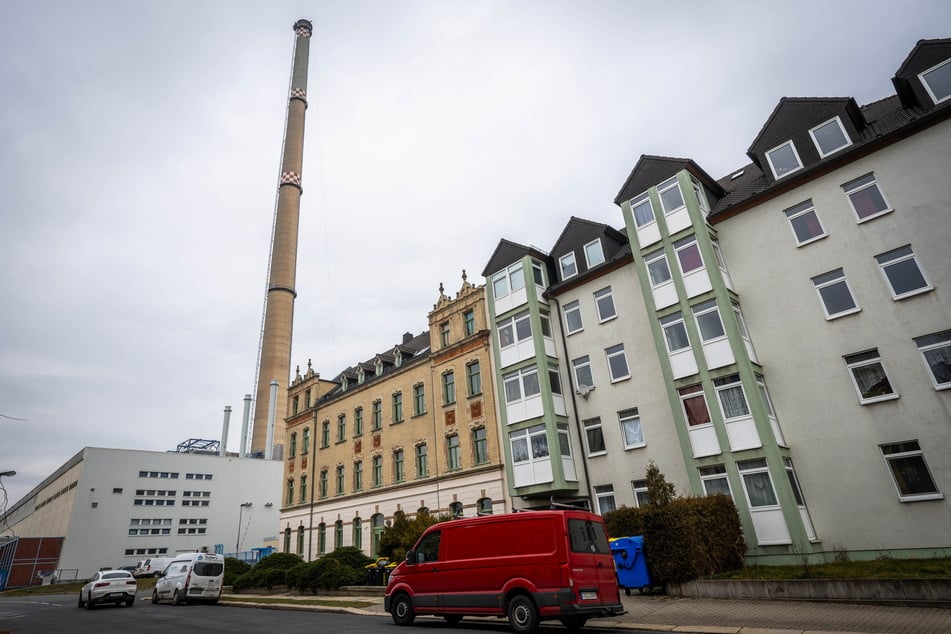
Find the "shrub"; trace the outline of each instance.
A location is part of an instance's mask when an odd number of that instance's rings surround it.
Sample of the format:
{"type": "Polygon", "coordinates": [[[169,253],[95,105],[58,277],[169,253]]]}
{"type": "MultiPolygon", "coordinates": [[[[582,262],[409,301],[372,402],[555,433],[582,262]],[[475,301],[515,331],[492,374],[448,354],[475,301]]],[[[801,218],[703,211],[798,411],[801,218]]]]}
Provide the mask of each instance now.
{"type": "Polygon", "coordinates": [[[343,547],[323,556],[319,559],[308,563],[301,563],[288,570],[286,574],[286,583],[302,592],[310,592],[314,593],[319,589],[334,590],[346,585],[356,585],[363,584],[365,580],[365,566],[374,562],[374,560],[362,554],[361,550],[351,547],[343,547]]]}
{"type": "Polygon", "coordinates": [[[238,590],[256,587],[263,587],[270,590],[276,585],[282,585],[287,583],[286,575],[287,571],[302,563],[301,559],[298,555],[287,553],[273,553],[255,564],[250,570],[236,578],[233,583],[233,589],[238,590]]]}
{"type": "Polygon", "coordinates": [[[411,548],[426,529],[433,524],[446,520],[448,517],[437,518],[427,513],[418,513],[412,520],[408,520],[403,512],[396,512],[393,518],[392,525],[387,527],[380,539],[379,546],[379,554],[383,557],[387,557],[393,562],[400,561],[405,558],[405,552],[411,548]]]}
{"type": "Polygon", "coordinates": [[[232,557],[226,557],[224,565],[224,576],[223,585],[229,586],[233,585],[236,578],[241,575],[247,572],[251,569],[251,565],[239,559],[232,557]]]}

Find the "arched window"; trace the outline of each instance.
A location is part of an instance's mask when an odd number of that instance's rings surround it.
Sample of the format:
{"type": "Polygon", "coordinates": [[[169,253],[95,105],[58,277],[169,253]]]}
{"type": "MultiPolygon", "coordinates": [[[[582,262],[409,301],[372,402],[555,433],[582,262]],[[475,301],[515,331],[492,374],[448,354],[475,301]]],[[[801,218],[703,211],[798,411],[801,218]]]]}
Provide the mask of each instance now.
{"type": "Polygon", "coordinates": [[[493,503],[491,498],[486,497],[478,500],[477,505],[477,511],[478,515],[489,515],[493,514],[493,503]]]}
{"type": "Polygon", "coordinates": [[[287,527],[284,532],[284,552],[289,553],[291,552],[291,531],[290,527],[287,527]]]}
{"type": "Polygon", "coordinates": [[[453,519],[459,518],[463,518],[463,504],[460,502],[454,502],[450,504],[450,514],[453,519]]]}
{"type": "Polygon", "coordinates": [[[421,516],[428,516],[430,513],[429,508],[425,506],[420,506],[416,513],[416,517],[418,518],[421,516]]]}
{"type": "Polygon", "coordinates": [[[298,529],[297,534],[297,554],[303,556],[304,550],[304,528],[301,524],[298,529]]]}

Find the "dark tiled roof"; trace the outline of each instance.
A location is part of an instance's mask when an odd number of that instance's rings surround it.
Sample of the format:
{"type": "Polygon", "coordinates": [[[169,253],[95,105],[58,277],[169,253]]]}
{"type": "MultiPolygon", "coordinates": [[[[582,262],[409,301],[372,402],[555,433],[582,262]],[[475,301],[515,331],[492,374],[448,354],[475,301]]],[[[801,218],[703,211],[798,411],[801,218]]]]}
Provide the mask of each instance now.
{"type": "Polygon", "coordinates": [[[482,277],[487,277],[497,272],[519,260],[526,255],[532,254],[540,260],[547,260],[548,256],[534,247],[526,246],[504,239],[502,239],[485,266],[482,272],[482,277]]]}
{"type": "MultiPolygon", "coordinates": [[[[546,296],[556,294],[562,290],[567,289],[614,268],[619,262],[632,257],[631,248],[626,233],[604,224],[579,218],[572,217],[552,251],[553,256],[562,255],[570,250],[576,250],[592,239],[576,231],[582,227],[597,228],[603,238],[602,245],[604,249],[605,261],[594,267],[588,269],[584,260],[576,257],[576,262],[579,270],[578,274],[564,281],[557,281],[550,285],[546,291],[546,296]],[[575,241],[569,240],[574,235],[575,241]]],[[[549,279],[558,280],[558,276],[552,275],[549,279]]]]}
{"type": "Polygon", "coordinates": [[[646,155],[642,155],[633,169],[616,197],[614,203],[619,205],[623,202],[632,198],[652,187],[661,183],[685,168],[701,181],[716,198],[722,195],[715,180],[691,159],[646,155]]]}

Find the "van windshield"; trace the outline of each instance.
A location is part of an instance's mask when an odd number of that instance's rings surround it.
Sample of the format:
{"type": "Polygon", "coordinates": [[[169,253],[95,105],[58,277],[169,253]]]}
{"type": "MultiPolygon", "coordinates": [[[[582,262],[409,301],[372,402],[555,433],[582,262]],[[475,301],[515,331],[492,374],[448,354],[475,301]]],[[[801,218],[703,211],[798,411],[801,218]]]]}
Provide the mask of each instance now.
{"type": "Polygon", "coordinates": [[[223,564],[218,562],[196,562],[194,566],[193,571],[196,576],[200,576],[213,577],[222,574],[223,570],[223,564]]]}
{"type": "Polygon", "coordinates": [[[568,528],[570,545],[573,552],[579,552],[601,554],[610,554],[609,546],[603,524],[587,520],[568,518],[568,528]]]}

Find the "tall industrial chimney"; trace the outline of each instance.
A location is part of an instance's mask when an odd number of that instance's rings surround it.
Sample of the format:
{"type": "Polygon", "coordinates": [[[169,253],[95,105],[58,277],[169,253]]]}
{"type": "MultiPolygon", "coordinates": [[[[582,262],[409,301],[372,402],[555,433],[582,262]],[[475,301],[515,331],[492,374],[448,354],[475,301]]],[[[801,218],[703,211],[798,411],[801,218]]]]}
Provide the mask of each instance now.
{"type": "Polygon", "coordinates": [[[296,36],[279,183],[272,235],[267,291],[259,353],[251,447],[253,453],[264,452],[268,439],[267,423],[270,404],[270,382],[276,380],[279,386],[274,407],[277,421],[273,442],[283,448],[284,430],[283,421],[286,415],[286,394],[290,371],[294,300],[296,296],[295,285],[301,188],[301,181],[309,49],[312,26],[310,21],[302,19],[293,24],[296,36]]]}

